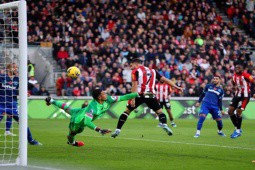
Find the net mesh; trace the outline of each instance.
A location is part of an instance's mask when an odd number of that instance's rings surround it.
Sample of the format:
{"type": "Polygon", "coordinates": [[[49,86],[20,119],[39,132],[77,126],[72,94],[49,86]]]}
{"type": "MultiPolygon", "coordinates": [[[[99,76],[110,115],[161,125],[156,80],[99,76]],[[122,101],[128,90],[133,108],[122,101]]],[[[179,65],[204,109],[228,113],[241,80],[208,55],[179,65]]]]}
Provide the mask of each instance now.
{"type": "Polygon", "coordinates": [[[19,141],[18,134],[18,124],[13,118],[14,112],[18,109],[16,104],[8,100],[6,96],[10,97],[15,100],[18,96],[15,96],[14,87],[14,78],[7,78],[7,65],[11,63],[16,63],[18,66],[18,8],[7,8],[5,9],[0,9],[0,73],[1,77],[0,90],[3,92],[0,92],[0,126],[0,164],[15,164],[18,156],[19,141]],[[8,129],[8,125],[12,125],[10,129],[8,129]],[[7,120],[7,116],[10,118],[7,120]]]}

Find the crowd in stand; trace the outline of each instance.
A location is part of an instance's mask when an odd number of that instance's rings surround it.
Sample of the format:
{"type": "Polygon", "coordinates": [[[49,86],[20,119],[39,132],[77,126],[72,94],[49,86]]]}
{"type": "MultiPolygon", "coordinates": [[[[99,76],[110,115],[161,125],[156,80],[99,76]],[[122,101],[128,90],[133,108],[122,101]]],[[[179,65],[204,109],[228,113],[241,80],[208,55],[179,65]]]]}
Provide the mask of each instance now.
{"type": "Polygon", "coordinates": [[[216,2],[218,7],[224,10],[224,11],[227,15],[230,20],[231,18],[232,23],[236,26],[240,27],[240,28],[245,30],[247,34],[248,34],[252,37],[255,38],[255,15],[254,4],[255,6],[254,0],[217,0],[216,2]]]}
{"type": "MultiPolygon", "coordinates": [[[[111,93],[121,95],[131,91],[131,72],[128,61],[130,57],[137,56],[144,60],[144,64],[159,71],[162,75],[175,81],[177,85],[185,88],[184,93],[173,92],[172,96],[199,96],[203,88],[212,78],[215,73],[219,72],[222,76],[222,82],[225,92],[225,96],[229,97],[233,95],[231,79],[234,71],[234,61],[243,60],[251,74],[255,75],[253,65],[248,52],[239,48],[243,46],[250,46],[254,45],[238,33],[231,23],[224,23],[219,15],[215,11],[213,0],[172,0],[168,1],[162,0],[93,0],[89,1],[81,0],[55,0],[49,1],[43,0],[38,2],[28,1],[28,42],[31,44],[39,42],[53,42],[53,55],[63,70],[62,76],[58,78],[56,83],[57,95],[78,96],[91,96],[91,91],[94,86],[99,86],[111,93]],[[66,77],[65,70],[74,64],[82,70],[81,76],[75,80],[66,77]]],[[[254,24],[254,3],[252,10],[243,11],[239,9],[240,13],[229,16],[238,24],[249,32],[255,29],[250,27],[254,24]],[[248,18],[248,28],[241,19],[246,14],[253,18],[248,18]]],[[[236,7],[242,2],[227,0],[226,5],[227,13],[232,6],[236,7]]],[[[217,0],[215,4],[222,4],[217,0]]]]}

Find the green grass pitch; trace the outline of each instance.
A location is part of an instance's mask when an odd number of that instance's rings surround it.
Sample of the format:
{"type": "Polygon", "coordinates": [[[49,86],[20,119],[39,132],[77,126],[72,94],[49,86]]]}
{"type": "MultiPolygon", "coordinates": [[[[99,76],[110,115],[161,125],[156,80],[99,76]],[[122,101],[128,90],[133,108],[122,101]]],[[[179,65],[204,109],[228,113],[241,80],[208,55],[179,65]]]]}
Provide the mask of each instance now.
{"type": "MultiPolygon", "coordinates": [[[[113,139],[108,135],[102,136],[95,132],[89,129],[85,129],[83,133],[79,134],[76,139],[86,142],[84,147],[73,147],[66,144],[66,137],[68,129],[68,120],[28,120],[34,137],[44,144],[41,146],[29,146],[28,157],[29,165],[47,167],[61,169],[101,169],[105,170],[140,169],[148,170],[161,169],[215,169],[213,170],[228,169],[255,169],[255,165],[250,162],[255,159],[255,141],[254,128],[255,124],[254,120],[243,120],[243,135],[237,139],[230,139],[229,135],[233,132],[233,128],[230,120],[224,120],[224,131],[228,137],[218,136],[216,132],[216,123],[212,120],[206,120],[203,127],[200,138],[193,138],[196,128],[196,124],[197,120],[176,120],[177,128],[172,128],[174,132],[174,136],[169,136],[160,128],[156,127],[158,121],[145,119],[129,119],[123,127],[121,134],[118,138],[113,139]]],[[[114,131],[118,119],[102,119],[94,122],[102,128],[109,128],[114,131]]]]}

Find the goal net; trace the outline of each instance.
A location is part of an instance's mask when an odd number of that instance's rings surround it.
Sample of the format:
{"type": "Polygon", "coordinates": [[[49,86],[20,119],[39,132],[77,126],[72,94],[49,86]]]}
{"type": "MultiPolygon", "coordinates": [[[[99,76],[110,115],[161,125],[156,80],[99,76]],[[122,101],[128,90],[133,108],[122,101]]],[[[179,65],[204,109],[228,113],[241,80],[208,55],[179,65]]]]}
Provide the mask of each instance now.
{"type": "Polygon", "coordinates": [[[0,166],[16,165],[27,166],[27,32],[26,9],[26,1],[22,0],[9,3],[0,4],[0,82],[0,133],[0,166]],[[14,120],[19,115],[19,124],[14,120]],[[15,72],[15,65],[17,65],[17,72],[15,72]]]}

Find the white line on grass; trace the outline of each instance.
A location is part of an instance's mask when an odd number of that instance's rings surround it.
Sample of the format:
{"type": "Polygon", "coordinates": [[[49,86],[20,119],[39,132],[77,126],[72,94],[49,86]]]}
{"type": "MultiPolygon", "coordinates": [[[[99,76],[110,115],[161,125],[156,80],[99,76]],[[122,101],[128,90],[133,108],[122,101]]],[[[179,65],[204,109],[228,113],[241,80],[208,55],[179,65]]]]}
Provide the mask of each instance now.
{"type": "Polygon", "coordinates": [[[26,167],[33,168],[41,169],[48,170],[61,170],[59,169],[46,167],[43,167],[37,166],[29,165],[26,167]]]}
{"type": "MultiPolygon", "coordinates": [[[[141,141],[152,142],[167,143],[178,144],[191,145],[202,146],[213,147],[228,148],[233,149],[250,150],[255,150],[255,148],[248,148],[236,146],[226,146],[222,145],[206,144],[193,143],[189,143],[174,141],[165,141],[159,140],[147,139],[143,139],[129,138],[125,138],[119,137],[121,138],[117,138],[121,140],[126,140],[141,141]]],[[[95,136],[87,135],[83,135],[81,136],[93,137],[97,138],[101,138],[104,136],[95,136]]],[[[112,140],[114,140],[113,138],[112,140]]]]}

